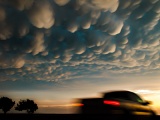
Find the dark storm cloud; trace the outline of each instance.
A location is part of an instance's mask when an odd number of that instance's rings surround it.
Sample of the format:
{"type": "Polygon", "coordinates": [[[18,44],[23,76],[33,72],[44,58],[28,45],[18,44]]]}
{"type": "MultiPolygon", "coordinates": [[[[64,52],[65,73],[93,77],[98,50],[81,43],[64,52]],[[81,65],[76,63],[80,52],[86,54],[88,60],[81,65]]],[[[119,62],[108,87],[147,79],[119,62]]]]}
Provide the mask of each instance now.
{"type": "Polygon", "coordinates": [[[127,72],[127,71],[131,72],[160,69],[160,64],[159,53],[160,49],[159,45],[160,31],[160,21],[159,23],[160,15],[160,0],[111,0],[42,0],[0,0],[0,55],[1,81],[12,80],[19,80],[23,79],[30,80],[38,80],[55,81],[79,78],[88,75],[105,71],[127,72]]]}

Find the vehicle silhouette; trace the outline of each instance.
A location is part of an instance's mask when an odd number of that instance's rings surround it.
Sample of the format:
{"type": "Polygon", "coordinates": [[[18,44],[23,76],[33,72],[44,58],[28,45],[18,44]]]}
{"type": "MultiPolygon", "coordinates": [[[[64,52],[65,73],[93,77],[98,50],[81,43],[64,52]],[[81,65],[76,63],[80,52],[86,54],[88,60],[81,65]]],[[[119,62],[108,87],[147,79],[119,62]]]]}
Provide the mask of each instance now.
{"type": "Polygon", "coordinates": [[[104,93],[103,94],[102,98],[88,98],[80,99],[79,103],[79,113],[82,114],[99,114],[116,115],[138,115],[153,116],[153,118],[156,114],[149,105],[151,102],[144,100],[138,95],[130,91],[123,90],[121,91],[112,91],[104,93]]]}

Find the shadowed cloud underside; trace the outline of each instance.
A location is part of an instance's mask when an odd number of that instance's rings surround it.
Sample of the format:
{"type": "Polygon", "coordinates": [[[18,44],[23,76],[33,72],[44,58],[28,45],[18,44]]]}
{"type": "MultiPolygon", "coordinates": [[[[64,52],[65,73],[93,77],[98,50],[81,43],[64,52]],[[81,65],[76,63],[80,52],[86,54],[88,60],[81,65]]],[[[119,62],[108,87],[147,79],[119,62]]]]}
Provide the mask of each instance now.
{"type": "Polygon", "coordinates": [[[159,56],[160,50],[160,21],[159,23],[160,15],[160,1],[158,0],[112,0],[65,0],[29,0],[31,1],[23,0],[0,0],[0,77],[1,77],[0,81],[36,80],[57,82],[66,80],[83,78],[88,75],[94,75],[106,72],[117,73],[131,73],[152,72],[160,70],[160,60],[159,56]]]}

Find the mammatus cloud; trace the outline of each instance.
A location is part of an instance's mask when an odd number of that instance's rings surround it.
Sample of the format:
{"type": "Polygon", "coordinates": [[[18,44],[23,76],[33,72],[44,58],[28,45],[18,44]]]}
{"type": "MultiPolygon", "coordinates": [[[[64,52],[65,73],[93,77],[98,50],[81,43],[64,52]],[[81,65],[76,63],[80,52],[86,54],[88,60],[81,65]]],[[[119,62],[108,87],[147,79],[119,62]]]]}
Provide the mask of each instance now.
{"type": "Polygon", "coordinates": [[[36,0],[35,0],[33,5],[32,6],[28,11],[28,14],[27,14],[30,21],[33,25],[34,26],[38,28],[45,28],[47,29],[53,26],[54,24],[54,10],[53,10],[51,5],[50,5],[49,1],[43,0],[40,1],[36,0]]]}
{"type": "Polygon", "coordinates": [[[57,5],[62,6],[66,5],[70,0],[54,0],[54,1],[57,5]]]}
{"type": "Polygon", "coordinates": [[[35,80],[58,81],[72,79],[78,79],[86,75],[97,74],[101,72],[108,71],[115,73],[119,72],[120,73],[128,72],[132,73],[144,71],[152,71],[160,69],[160,59],[159,55],[160,47],[159,48],[160,42],[159,40],[160,36],[160,21],[159,23],[160,15],[160,0],[135,0],[133,1],[119,0],[57,0],[0,0],[0,65],[1,71],[0,76],[3,76],[3,80],[35,80]]]}

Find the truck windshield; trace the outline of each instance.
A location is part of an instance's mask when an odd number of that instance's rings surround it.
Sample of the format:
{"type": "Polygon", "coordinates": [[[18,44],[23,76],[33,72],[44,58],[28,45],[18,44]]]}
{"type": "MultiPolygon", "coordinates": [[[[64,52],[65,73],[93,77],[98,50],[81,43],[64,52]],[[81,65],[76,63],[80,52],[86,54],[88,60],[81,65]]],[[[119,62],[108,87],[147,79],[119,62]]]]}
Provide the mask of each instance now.
{"type": "Polygon", "coordinates": [[[113,92],[111,93],[106,93],[104,96],[104,98],[108,99],[111,98],[117,98],[121,99],[130,100],[129,95],[128,97],[128,93],[124,92],[113,92]]]}

